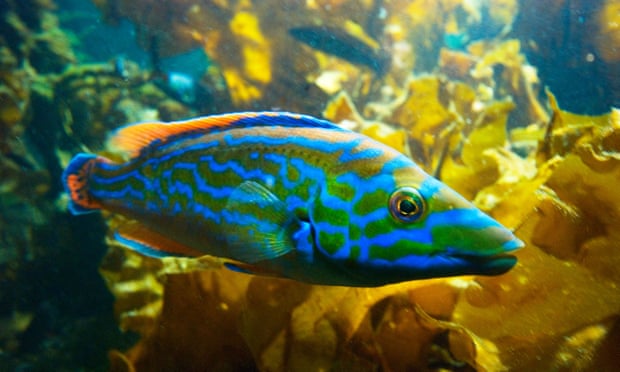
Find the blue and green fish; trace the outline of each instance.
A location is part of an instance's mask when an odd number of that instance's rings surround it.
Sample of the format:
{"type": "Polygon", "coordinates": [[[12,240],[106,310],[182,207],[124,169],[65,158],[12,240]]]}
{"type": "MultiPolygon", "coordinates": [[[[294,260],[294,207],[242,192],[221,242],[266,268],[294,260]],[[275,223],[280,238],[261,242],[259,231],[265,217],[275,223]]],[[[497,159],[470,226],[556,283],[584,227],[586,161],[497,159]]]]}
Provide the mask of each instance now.
{"type": "Polygon", "coordinates": [[[120,128],[110,140],[111,145],[126,154],[126,162],[117,162],[91,154],[77,154],[63,173],[63,181],[71,199],[69,210],[77,215],[101,209],[120,214],[134,221],[119,228],[116,238],[135,251],[154,257],[214,255],[223,258],[230,269],[243,272],[284,277],[315,284],[353,286],[377,286],[409,280],[470,274],[495,275],[506,272],[516,264],[516,257],[506,254],[524,246],[511,232],[441,182],[428,175],[410,159],[397,151],[360,134],[310,116],[280,112],[247,112],[204,117],[173,123],[141,123],[120,128]]]}

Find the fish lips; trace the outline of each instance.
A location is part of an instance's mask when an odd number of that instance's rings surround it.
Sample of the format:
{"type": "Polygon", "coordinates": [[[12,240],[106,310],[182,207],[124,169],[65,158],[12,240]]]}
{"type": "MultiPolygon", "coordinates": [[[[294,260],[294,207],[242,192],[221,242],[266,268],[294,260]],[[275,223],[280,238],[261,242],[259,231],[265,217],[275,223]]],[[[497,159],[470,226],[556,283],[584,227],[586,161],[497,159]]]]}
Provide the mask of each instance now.
{"type": "Polygon", "coordinates": [[[450,259],[458,262],[472,274],[481,275],[497,275],[504,274],[515,266],[517,262],[517,257],[506,252],[512,252],[523,247],[524,243],[520,240],[516,238],[505,242],[502,246],[501,252],[488,255],[461,254],[455,253],[450,254],[450,259]]]}
{"type": "Polygon", "coordinates": [[[514,255],[506,254],[500,254],[493,256],[468,256],[464,255],[452,256],[453,259],[461,260],[463,261],[463,265],[467,267],[471,274],[482,275],[498,275],[506,273],[516,265],[517,259],[514,255]]]}

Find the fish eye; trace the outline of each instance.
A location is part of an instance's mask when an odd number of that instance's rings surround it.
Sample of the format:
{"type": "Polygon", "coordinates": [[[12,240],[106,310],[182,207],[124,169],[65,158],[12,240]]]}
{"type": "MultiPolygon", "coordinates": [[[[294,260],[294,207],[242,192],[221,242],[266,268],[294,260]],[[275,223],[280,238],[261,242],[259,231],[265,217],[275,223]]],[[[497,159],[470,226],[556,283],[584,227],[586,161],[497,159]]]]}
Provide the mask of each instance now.
{"type": "Polygon", "coordinates": [[[390,212],[393,218],[398,221],[408,223],[416,221],[421,217],[425,210],[425,205],[424,200],[420,194],[415,188],[409,187],[402,187],[392,193],[389,199],[389,206],[390,212]]]}

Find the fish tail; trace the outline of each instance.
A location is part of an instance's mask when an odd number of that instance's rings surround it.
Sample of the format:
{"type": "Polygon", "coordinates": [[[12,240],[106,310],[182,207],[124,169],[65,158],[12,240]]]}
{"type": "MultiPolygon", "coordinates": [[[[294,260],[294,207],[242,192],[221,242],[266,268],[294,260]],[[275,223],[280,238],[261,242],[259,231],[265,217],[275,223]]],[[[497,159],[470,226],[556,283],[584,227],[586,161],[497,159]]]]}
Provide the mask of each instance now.
{"type": "Polygon", "coordinates": [[[72,214],[76,215],[89,213],[101,208],[100,203],[92,198],[89,192],[89,185],[90,173],[93,166],[99,159],[96,155],[80,153],[73,158],[63,173],[62,180],[65,190],[70,195],[70,200],[68,208],[72,214]]]}

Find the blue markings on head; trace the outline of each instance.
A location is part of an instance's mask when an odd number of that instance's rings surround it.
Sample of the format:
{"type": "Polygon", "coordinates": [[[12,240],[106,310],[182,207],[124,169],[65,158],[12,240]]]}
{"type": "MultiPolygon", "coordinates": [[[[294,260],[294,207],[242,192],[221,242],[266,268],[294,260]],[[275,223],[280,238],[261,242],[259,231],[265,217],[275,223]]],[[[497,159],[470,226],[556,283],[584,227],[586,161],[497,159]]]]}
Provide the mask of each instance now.
{"type": "Polygon", "coordinates": [[[419,188],[419,192],[426,198],[430,198],[440,193],[441,191],[446,190],[447,186],[435,178],[428,176],[422,183],[419,188]]]}
{"type": "Polygon", "coordinates": [[[400,153],[393,149],[389,149],[398,155],[385,162],[381,170],[381,174],[393,174],[397,171],[401,170],[404,168],[410,168],[414,171],[426,175],[426,173],[415,163],[409,158],[400,153]]]}
{"type": "Polygon", "coordinates": [[[470,229],[483,229],[491,227],[503,228],[503,226],[493,219],[489,217],[481,211],[474,207],[467,209],[455,209],[431,213],[427,218],[425,222],[428,229],[432,229],[433,227],[450,225],[455,226],[464,226],[470,229]]]}
{"type": "Polygon", "coordinates": [[[508,252],[518,249],[522,248],[524,244],[521,240],[517,239],[511,239],[513,240],[509,240],[504,243],[503,242],[502,249],[503,251],[508,252]]]}

